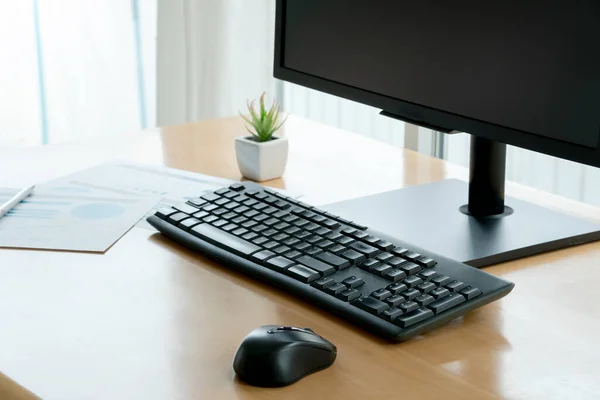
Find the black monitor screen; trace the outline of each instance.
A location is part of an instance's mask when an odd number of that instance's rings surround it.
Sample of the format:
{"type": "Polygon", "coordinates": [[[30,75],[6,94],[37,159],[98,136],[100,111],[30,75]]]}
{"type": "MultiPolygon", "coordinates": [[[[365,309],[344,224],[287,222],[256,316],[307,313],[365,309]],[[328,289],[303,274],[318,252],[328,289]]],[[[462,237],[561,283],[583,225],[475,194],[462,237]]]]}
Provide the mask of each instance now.
{"type": "Polygon", "coordinates": [[[574,144],[596,148],[600,131],[600,1],[596,0],[512,0],[496,1],[464,0],[460,1],[438,0],[287,0],[285,4],[283,31],[283,67],[345,85],[464,117],[574,144]]]}

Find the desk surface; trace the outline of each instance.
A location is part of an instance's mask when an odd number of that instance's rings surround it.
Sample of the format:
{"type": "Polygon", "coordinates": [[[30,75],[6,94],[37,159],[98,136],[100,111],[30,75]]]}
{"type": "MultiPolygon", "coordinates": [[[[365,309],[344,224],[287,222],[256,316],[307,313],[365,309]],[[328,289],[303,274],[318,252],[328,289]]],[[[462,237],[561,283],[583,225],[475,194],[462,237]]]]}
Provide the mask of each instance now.
{"type": "MultiPolygon", "coordinates": [[[[511,295],[412,341],[399,344],[386,342],[264,283],[257,282],[206,259],[145,229],[134,228],[104,255],[0,249],[0,399],[35,399],[25,388],[45,399],[279,399],[322,398],[353,399],[376,398],[434,399],[497,398],[590,399],[600,397],[600,291],[600,242],[489,267],[485,270],[517,283],[511,295]],[[238,344],[249,331],[264,323],[309,326],[336,344],[340,352],[335,365],[286,388],[268,390],[250,387],[236,379],[230,365],[238,344]]],[[[305,195],[308,201],[321,204],[451,177],[467,178],[463,168],[305,120],[290,117],[285,132],[290,141],[290,161],[284,178],[266,183],[305,195]]],[[[47,179],[108,160],[120,159],[164,165],[239,180],[234,151],[234,137],[244,132],[239,118],[204,122],[79,143],[0,152],[0,171],[23,171],[17,176],[0,175],[0,186],[17,186],[47,179]]],[[[600,210],[517,185],[510,184],[507,193],[600,221],[600,210]]]]}

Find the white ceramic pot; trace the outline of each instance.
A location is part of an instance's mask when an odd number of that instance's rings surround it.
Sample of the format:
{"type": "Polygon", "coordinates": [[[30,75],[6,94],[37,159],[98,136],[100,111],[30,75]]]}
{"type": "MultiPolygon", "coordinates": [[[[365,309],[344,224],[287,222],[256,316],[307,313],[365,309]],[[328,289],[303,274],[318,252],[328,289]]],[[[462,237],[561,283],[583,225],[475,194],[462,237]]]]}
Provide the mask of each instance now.
{"type": "Polygon", "coordinates": [[[273,139],[267,142],[259,142],[255,141],[250,137],[237,137],[235,145],[238,166],[243,176],[254,181],[264,181],[281,177],[285,169],[288,153],[288,139],[284,137],[277,137],[273,136],[273,139]]]}

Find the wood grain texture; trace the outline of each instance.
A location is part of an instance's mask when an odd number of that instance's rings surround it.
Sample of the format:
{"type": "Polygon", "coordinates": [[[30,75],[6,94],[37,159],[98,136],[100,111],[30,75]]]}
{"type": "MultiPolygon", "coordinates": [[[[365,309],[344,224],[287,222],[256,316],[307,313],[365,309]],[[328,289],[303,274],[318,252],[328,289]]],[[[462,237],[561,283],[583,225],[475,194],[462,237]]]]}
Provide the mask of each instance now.
{"type": "MultiPolygon", "coordinates": [[[[14,381],[45,399],[366,399],[595,399],[600,397],[600,296],[596,287],[600,279],[600,243],[589,244],[491,267],[485,270],[517,283],[510,295],[430,333],[403,344],[389,343],[290,295],[224,267],[147,230],[134,228],[104,255],[78,253],[0,249],[0,371],[13,381],[0,374],[0,399],[25,399],[14,381]],[[337,345],[340,353],[334,365],[289,387],[274,390],[250,387],[235,378],[231,365],[236,348],[247,333],[263,324],[287,324],[311,327],[337,345]]],[[[284,130],[290,141],[290,159],[284,178],[266,183],[306,195],[307,201],[321,204],[451,177],[467,178],[463,168],[305,120],[291,117],[284,130]]],[[[235,117],[70,144],[0,152],[0,169],[22,173],[0,175],[0,186],[18,186],[47,179],[101,162],[119,159],[158,164],[239,180],[234,151],[234,137],[244,133],[241,121],[235,117]]],[[[600,220],[600,210],[510,183],[507,193],[592,219],[600,220]]]]}

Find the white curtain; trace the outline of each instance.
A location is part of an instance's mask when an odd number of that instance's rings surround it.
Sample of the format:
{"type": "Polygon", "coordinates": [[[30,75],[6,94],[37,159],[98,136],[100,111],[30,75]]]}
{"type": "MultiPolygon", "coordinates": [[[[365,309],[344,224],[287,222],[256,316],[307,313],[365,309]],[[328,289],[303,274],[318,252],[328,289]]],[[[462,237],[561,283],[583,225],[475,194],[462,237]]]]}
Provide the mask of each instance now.
{"type": "Polygon", "coordinates": [[[272,75],[275,0],[158,0],[157,69],[157,121],[160,126],[205,119],[232,116],[243,110],[247,99],[257,98],[265,90],[272,98],[275,94],[275,81],[272,75]]]}
{"type": "Polygon", "coordinates": [[[22,145],[71,141],[85,137],[116,134],[154,125],[154,92],[155,58],[156,0],[115,0],[93,1],[69,0],[9,0],[0,2],[0,104],[0,145],[22,145]]]}

